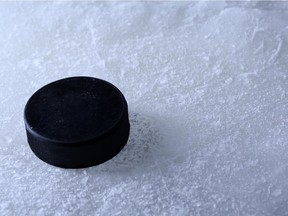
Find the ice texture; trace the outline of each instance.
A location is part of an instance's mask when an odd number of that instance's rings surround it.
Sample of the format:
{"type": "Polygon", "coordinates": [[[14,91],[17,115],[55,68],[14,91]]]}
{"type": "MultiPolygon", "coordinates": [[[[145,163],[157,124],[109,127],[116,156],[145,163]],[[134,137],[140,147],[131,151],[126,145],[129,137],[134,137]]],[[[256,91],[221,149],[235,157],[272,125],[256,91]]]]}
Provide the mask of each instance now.
{"type": "Polygon", "coordinates": [[[183,216],[246,215],[283,216],[288,215],[288,105],[287,97],[288,81],[288,2],[77,2],[0,2],[0,215],[57,215],[61,216],[114,215],[135,216],[164,215],[183,216]],[[108,81],[119,87],[128,101],[131,126],[131,134],[127,145],[119,155],[106,163],[92,168],[72,170],[57,168],[46,164],[34,156],[27,143],[23,120],[23,109],[29,97],[43,85],[61,78],[80,75],[97,77],[108,81]]]}

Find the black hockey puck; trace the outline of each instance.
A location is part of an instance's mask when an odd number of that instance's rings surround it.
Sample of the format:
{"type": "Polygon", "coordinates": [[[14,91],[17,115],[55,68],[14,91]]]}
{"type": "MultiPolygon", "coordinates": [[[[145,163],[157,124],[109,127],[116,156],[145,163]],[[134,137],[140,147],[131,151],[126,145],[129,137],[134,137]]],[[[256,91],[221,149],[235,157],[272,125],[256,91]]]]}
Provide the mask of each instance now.
{"type": "Polygon", "coordinates": [[[36,156],[45,162],[52,165],[65,168],[82,168],[97,165],[106,161],[112,158],[120,152],[127,142],[129,136],[130,126],[128,116],[128,108],[127,103],[122,93],[113,85],[103,80],[89,77],[71,77],[51,83],[43,87],[31,96],[26,105],[24,113],[25,126],[29,145],[36,156]]]}

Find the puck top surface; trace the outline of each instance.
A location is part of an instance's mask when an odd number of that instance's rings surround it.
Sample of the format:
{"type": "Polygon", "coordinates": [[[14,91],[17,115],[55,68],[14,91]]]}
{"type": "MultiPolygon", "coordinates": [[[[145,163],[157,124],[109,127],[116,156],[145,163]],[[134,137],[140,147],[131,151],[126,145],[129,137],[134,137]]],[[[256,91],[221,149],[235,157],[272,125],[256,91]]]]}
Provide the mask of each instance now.
{"type": "Polygon", "coordinates": [[[113,85],[103,80],[87,77],[73,77],[60,80],[49,84],[43,87],[34,93],[27,103],[24,114],[25,121],[28,131],[36,136],[59,143],[74,143],[85,142],[94,139],[100,138],[108,133],[116,127],[121,120],[123,115],[126,102],[121,92],[113,85]]]}

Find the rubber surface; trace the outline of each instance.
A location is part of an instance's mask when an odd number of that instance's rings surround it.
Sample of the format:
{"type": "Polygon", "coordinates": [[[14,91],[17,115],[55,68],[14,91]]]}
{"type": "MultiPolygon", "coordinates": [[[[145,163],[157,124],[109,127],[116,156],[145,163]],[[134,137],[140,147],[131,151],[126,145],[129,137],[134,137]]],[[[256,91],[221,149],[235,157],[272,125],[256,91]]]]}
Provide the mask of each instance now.
{"type": "Polygon", "coordinates": [[[24,116],[28,142],[35,155],[45,162],[55,166],[66,168],[81,168],[96,165],[104,162],[112,158],[124,147],[128,140],[130,128],[127,103],[122,93],[114,86],[106,81],[90,77],[73,77],[60,80],[49,84],[40,89],[30,98],[25,107],[24,116]]]}

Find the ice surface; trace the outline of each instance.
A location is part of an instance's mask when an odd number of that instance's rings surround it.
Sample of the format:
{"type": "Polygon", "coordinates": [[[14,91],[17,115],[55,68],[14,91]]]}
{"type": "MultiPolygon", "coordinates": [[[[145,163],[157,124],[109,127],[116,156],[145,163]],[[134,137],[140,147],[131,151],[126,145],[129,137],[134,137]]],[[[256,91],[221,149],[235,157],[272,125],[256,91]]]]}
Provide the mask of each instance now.
{"type": "Polygon", "coordinates": [[[288,33],[288,2],[149,2],[124,3],[76,2],[0,2],[0,100],[1,104],[0,123],[0,215],[141,215],[194,215],[220,215],[288,215],[288,103],[287,99],[288,33]],[[66,170],[47,165],[33,155],[27,144],[23,121],[23,108],[30,95],[45,84],[64,77],[77,75],[95,76],[110,81],[122,90],[129,104],[131,127],[131,136],[125,149],[111,161],[93,168],[74,170],[66,170]]]}

